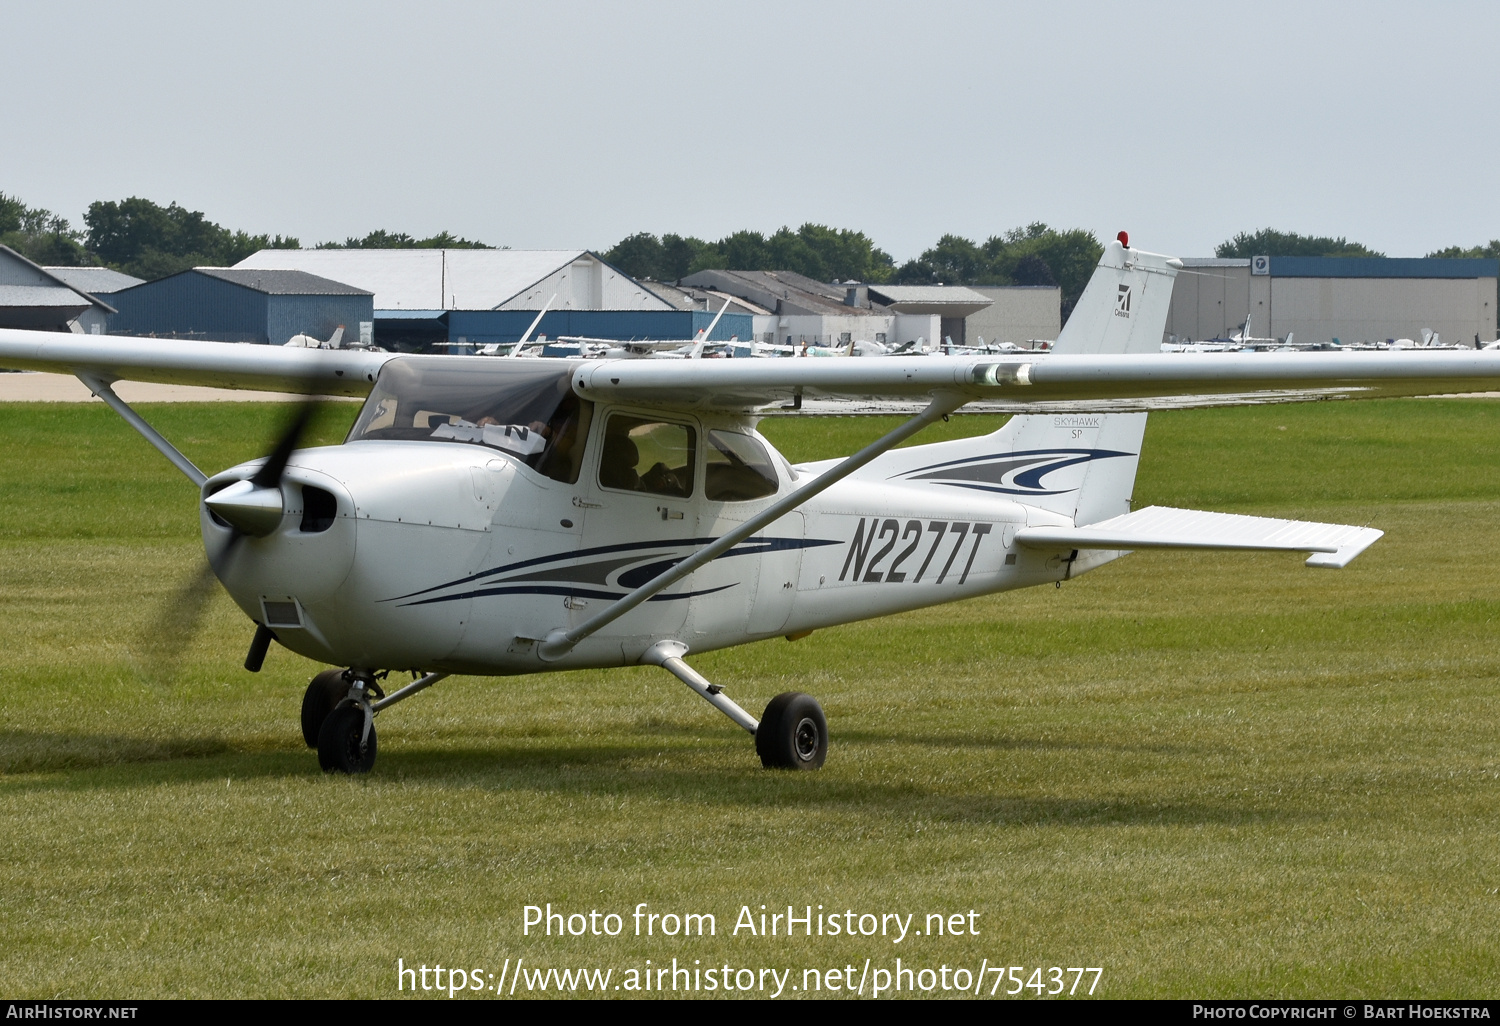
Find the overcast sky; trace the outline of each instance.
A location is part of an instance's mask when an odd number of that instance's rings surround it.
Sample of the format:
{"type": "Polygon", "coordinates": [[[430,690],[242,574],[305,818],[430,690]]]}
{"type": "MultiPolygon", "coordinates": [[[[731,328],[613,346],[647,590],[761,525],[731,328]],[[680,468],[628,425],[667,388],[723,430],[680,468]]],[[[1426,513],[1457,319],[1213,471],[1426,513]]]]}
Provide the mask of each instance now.
{"type": "Polygon", "coordinates": [[[605,248],[636,230],[715,238],[734,230],[816,222],[862,230],[901,261],[950,232],[977,239],[1037,220],[1111,237],[1123,227],[1142,248],[1198,256],[1236,232],[1264,227],[1349,237],[1397,257],[1500,237],[1496,117],[1500,6],[1492,3],[888,3],[438,3],[25,3],[0,0],[6,42],[0,65],[0,190],[80,222],[88,202],[136,195],[185,205],[232,229],[298,235],[306,245],[381,228],[424,236],[442,230],[514,248],[605,248]]]}

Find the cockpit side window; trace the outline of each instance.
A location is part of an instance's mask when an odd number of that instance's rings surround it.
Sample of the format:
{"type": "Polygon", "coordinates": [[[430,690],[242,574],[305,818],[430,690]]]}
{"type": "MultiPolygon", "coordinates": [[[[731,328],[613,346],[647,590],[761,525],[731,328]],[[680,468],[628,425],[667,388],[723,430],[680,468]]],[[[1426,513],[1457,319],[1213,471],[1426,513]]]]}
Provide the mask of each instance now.
{"type": "Polygon", "coordinates": [[[752,436],[738,432],[723,430],[710,430],[707,434],[707,444],[705,475],[705,497],[712,501],[745,501],[774,494],[779,486],[777,474],[765,447],[752,436]]]}
{"type": "Polygon", "coordinates": [[[594,407],[592,402],[579,399],[571,393],[559,406],[548,426],[547,445],[536,464],[536,469],[545,476],[564,483],[575,484],[578,480],[594,407]]]}
{"type": "Polygon", "coordinates": [[[607,488],[686,498],[692,494],[696,456],[696,430],[690,426],[613,413],[608,419],[601,448],[598,483],[607,488]]]}
{"type": "Polygon", "coordinates": [[[375,440],[439,441],[483,445],[505,454],[555,480],[575,484],[580,471],[582,451],[594,407],[571,391],[571,367],[554,362],[494,360],[474,361],[448,357],[395,359],[386,364],[346,441],[375,440]]]}

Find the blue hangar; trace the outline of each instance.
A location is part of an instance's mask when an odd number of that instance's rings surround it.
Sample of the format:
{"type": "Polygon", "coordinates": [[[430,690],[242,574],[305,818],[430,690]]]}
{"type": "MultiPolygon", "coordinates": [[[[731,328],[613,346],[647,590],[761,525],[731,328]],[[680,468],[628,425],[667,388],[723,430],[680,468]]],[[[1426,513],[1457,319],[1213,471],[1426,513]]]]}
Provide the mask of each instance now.
{"type": "Polygon", "coordinates": [[[108,318],[110,334],[216,340],[281,345],[300,333],[327,340],[339,326],[345,327],[345,343],[369,339],[374,319],[373,292],[298,270],[248,269],[200,267],[112,293],[110,301],[117,311],[108,318]]]}

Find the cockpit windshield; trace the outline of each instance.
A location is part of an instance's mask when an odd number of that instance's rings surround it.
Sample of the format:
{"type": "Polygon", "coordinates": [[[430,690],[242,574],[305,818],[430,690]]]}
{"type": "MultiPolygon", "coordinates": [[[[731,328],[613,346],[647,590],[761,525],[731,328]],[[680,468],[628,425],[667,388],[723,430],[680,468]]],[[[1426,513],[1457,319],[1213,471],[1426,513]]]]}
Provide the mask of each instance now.
{"type": "Polygon", "coordinates": [[[346,441],[401,439],[476,444],[493,448],[558,481],[576,483],[593,405],[577,398],[570,385],[571,368],[554,361],[499,359],[477,361],[438,357],[426,359],[397,358],[386,363],[346,441]]]}

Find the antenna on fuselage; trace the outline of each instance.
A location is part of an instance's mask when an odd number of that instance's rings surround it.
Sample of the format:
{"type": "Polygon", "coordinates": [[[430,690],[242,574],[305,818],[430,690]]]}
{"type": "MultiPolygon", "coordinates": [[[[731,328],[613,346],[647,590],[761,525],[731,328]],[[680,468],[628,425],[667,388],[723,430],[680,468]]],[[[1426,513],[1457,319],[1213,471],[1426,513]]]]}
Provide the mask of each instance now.
{"type": "Polygon", "coordinates": [[[518,341],[508,356],[517,356],[531,335],[537,328],[550,307],[551,303],[558,297],[555,292],[548,300],[526,331],[518,341]]]}

